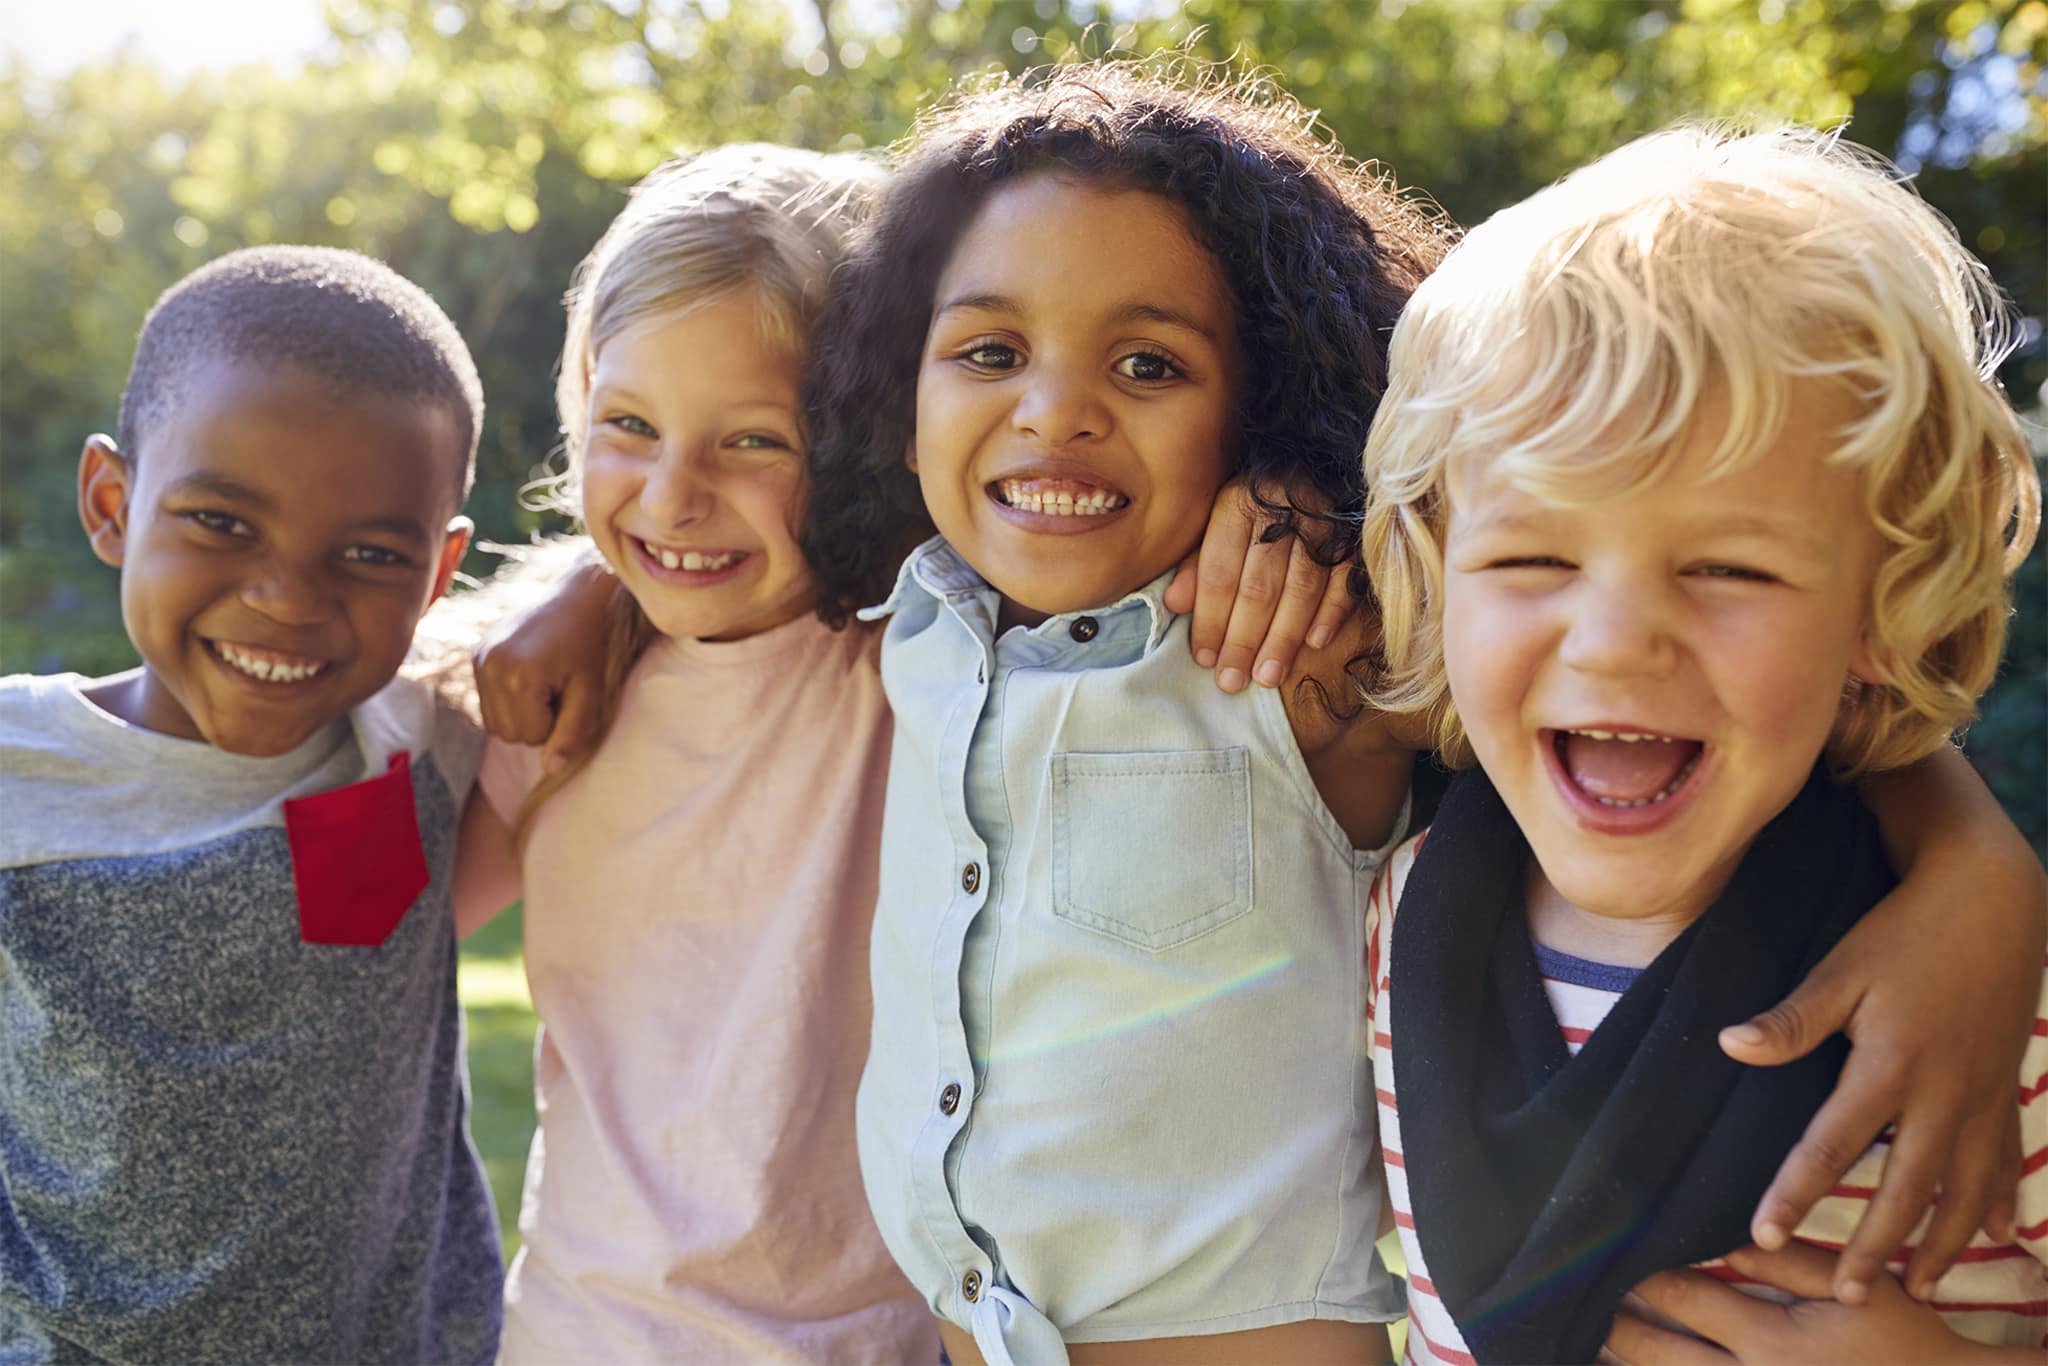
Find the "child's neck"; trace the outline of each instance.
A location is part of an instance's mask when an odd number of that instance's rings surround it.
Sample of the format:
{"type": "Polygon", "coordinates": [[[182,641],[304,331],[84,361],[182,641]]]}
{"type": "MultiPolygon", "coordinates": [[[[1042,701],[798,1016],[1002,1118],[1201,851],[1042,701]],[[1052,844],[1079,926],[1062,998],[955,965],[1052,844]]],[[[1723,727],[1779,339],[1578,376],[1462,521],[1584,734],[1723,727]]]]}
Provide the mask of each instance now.
{"type": "Polygon", "coordinates": [[[1725,884],[1725,878],[1712,887],[1699,889],[1680,904],[1635,916],[1602,914],[1577,905],[1555,887],[1532,856],[1527,865],[1524,888],[1525,911],[1530,940],[1549,949],[1610,966],[1639,968],[1648,966],[1674,940],[1706,912],[1725,884]]]}

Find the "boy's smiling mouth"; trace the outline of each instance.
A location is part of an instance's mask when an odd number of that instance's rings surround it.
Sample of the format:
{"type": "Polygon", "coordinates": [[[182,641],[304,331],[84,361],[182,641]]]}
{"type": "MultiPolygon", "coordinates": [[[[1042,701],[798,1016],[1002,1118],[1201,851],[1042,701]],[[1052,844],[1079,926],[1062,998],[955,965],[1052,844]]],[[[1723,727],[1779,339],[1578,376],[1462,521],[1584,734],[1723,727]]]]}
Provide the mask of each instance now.
{"type": "Polygon", "coordinates": [[[1676,812],[1676,799],[1688,795],[1707,748],[1702,741],[1634,728],[1621,726],[1548,729],[1541,734],[1550,755],[1554,756],[1553,776],[1582,812],[1593,816],[1595,824],[1619,832],[1657,827],[1676,812]]]}
{"type": "Polygon", "coordinates": [[[237,672],[262,682],[277,684],[294,684],[306,682],[325,671],[330,666],[328,661],[252,646],[207,638],[205,642],[212,654],[237,672]]]}

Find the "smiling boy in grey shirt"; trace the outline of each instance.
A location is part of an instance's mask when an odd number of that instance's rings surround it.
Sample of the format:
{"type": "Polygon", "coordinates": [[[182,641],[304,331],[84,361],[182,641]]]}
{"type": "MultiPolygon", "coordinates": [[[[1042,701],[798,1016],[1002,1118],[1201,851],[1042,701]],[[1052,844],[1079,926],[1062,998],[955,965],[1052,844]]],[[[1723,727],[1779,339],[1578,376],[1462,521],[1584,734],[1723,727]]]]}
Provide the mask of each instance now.
{"type": "Polygon", "coordinates": [[[120,568],[124,623],[144,663],[124,675],[0,679],[0,1362],[97,1360],[489,1361],[496,1351],[502,1268],[489,1192],[470,1137],[449,890],[457,816],[475,771],[478,737],[461,719],[397,674],[419,617],[446,586],[470,536],[459,510],[471,479],[482,398],[472,360],[450,321],[423,292],[370,259],[325,248],[261,248],[226,256],[170,289],[145,321],[122,406],[119,439],[89,438],[80,463],[80,515],[98,557],[120,568]]]}

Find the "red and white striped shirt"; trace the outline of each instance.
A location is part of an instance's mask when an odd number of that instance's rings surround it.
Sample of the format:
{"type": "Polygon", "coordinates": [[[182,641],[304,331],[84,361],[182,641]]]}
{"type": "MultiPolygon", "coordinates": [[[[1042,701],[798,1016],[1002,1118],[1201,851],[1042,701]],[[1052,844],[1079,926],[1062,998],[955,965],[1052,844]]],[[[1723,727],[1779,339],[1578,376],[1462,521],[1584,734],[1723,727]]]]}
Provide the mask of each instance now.
{"type": "MultiPolygon", "coordinates": [[[[2025,1157],[2018,1201],[2018,1238],[2011,1244],[1996,1243],[1980,1231],[1936,1287],[1933,1305],[1956,1334],[1983,1344],[2048,1348],[2048,1097],[2048,974],[2044,974],[2043,993],[2023,1062],[2018,1097],[2025,1157]]],[[[1395,908],[1426,832],[1405,843],[1381,868],[1369,897],[1367,915],[1369,991],[1368,1011],[1386,1175],[1399,1238],[1408,1269],[1409,1308],[1406,1362],[1411,1366],[1473,1366],[1474,1357],[1435,1289],[1415,1229],[1407,1186],[1394,1073],[1388,967],[1395,908]]],[[[1575,1054],[1618,999],[1635,970],[1618,969],[1539,949],[1539,971],[1569,1050],[1575,1054]]],[[[1858,1225],[1881,1175],[1889,1145],[1881,1137],[1804,1220],[1794,1234],[1801,1241],[1838,1251],[1858,1225]]],[[[1715,1261],[1701,1268],[1759,1297],[1786,1298],[1770,1287],[1749,1282],[1715,1261]]],[[[1888,1264],[1900,1274],[1928,1222],[1925,1217],[1888,1264]]]]}

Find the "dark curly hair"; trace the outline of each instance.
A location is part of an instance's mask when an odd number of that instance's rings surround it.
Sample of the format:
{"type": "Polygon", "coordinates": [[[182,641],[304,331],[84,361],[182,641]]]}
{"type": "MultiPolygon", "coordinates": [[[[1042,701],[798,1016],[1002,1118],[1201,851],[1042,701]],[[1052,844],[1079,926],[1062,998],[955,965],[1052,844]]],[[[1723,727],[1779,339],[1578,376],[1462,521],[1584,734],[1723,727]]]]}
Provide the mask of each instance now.
{"type": "MultiPolygon", "coordinates": [[[[1194,238],[1214,254],[1232,291],[1245,370],[1241,447],[1233,465],[1274,520],[1265,537],[1301,534],[1323,564],[1355,559],[1364,493],[1360,455],[1386,379],[1386,349],[1397,313],[1450,245],[1451,228],[1433,206],[1402,195],[1385,175],[1351,160],[1315,125],[1314,115],[1263,77],[1188,76],[1175,66],[1124,61],[1067,64],[967,89],[923,116],[898,151],[901,167],[837,275],[816,335],[806,382],[812,486],[802,544],[820,583],[820,611],[834,625],[886,594],[903,555],[930,531],[916,481],[903,462],[913,433],[916,382],[938,281],[963,230],[998,186],[1041,170],[1158,195],[1183,209],[1194,238]]],[[[1363,597],[1362,573],[1353,569],[1353,592],[1363,597]]]]}

